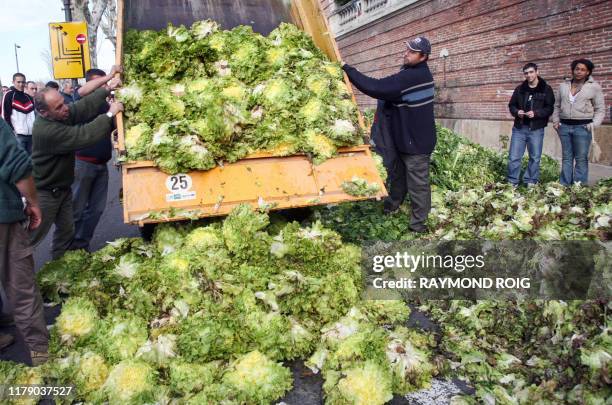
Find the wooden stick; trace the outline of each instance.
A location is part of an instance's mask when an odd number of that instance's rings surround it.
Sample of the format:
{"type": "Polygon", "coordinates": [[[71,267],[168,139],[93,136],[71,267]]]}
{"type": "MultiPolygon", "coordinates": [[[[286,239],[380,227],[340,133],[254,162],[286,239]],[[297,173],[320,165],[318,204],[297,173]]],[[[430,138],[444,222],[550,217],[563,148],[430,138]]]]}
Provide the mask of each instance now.
{"type": "MultiPolygon", "coordinates": [[[[123,53],[123,42],[124,20],[124,0],[117,0],[117,13],[116,42],[115,65],[122,65],[123,53]]],[[[117,136],[114,145],[119,154],[125,154],[124,120],[122,111],[116,115],[117,136]]],[[[116,73],[116,77],[120,77],[120,73],[116,73]]]]}

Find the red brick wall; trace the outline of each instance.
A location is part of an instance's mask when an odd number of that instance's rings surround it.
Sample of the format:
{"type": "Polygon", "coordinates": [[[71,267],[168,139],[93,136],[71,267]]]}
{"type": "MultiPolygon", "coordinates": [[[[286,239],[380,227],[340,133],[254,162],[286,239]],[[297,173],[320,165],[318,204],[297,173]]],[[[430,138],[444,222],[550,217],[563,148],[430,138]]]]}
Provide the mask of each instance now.
{"type": "MultiPolygon", "coordinates": [[[[384,18],[337,39],[342,59],[370,76],[382,77],[396,72],[401,64],[405,39],[423,34],[432,42],[432,53],[429,64],[436,82],[436,116],[440,118],[475,119],[511,119],[506,106],[512,91],[522,80],[521,67],[527,62],[537,62],[541,75],[556,91],[561,80],[570,74],[569,64],[575,59],[585,57],[595,62],[594,78],[603,86],[606,102],[606,122],[610,123],[610,105],[612,101],[612,0],[581,0],[564,1],[542,0],[421,0],[392,15],[384,18]],[[444,75],[443,60],[438,55],[444,47],[449,51],[444,75]]],[[[360,93],[355,88],[358,104],[363,108],[375,106],[374,100],[360,93]]],[[[334,9],[333,0],[319,0],[328,16],[334,9]]]]}

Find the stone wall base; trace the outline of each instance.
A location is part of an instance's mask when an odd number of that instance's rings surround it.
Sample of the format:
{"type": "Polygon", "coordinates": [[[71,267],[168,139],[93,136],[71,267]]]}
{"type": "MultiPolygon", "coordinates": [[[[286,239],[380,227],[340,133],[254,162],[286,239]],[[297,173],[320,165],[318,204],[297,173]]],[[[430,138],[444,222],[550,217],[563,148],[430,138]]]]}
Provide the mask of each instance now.
{"type": "MultiPolygon", "coordinates": [[[[507,151],[509,146],[511,131],[513,122],[505,120],[482,120],[460,119],[451,119],[437,118],[435,122],[456,132],[481,145],[495,149],[507,151]]],[[[605,165],[612,166],[612,125],[604,125],[594,129],[594,137],[589,158],[590,162],[605,165]]],[[[559,159],[561,158],[561,145],[556,131],[552,127],[550,122],[545,131],[544,145],[543,153],[559,159]]]]}

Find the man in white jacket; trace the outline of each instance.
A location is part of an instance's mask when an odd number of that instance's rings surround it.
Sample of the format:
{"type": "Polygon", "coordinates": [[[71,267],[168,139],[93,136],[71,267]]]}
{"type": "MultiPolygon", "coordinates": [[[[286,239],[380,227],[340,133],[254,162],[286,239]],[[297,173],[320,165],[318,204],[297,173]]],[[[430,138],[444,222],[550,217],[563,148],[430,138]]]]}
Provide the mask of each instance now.
{"type": "Polygon", "coordinates": [[[13,85],[10,90],[4,96],[2,102],[2,116],[14,132],[21,147],[30,155],[32,151],[32,129],[35,117],[35,109],[33,97],[24,92],[26,82],[26,78],[24,74],[16,72],[13,76],[13,85]]]}

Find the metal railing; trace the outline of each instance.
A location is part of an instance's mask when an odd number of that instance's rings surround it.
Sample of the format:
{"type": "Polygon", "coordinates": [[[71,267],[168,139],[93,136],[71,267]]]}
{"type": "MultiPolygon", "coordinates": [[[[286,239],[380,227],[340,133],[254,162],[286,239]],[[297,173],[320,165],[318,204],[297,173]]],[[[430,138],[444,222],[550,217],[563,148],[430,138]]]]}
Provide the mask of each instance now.
{"type": "Polygon", "coordinates": [[[419,0],[354,0],[333,11],[329,17],[330,27],[336,37],[346,34],[356,29],[379,19],[402,8],[414,3],[419,0]]]}

